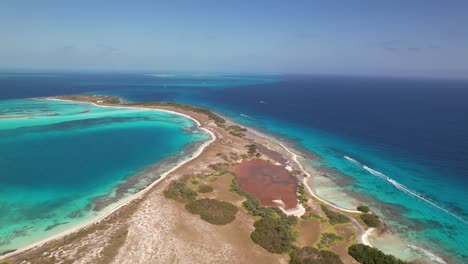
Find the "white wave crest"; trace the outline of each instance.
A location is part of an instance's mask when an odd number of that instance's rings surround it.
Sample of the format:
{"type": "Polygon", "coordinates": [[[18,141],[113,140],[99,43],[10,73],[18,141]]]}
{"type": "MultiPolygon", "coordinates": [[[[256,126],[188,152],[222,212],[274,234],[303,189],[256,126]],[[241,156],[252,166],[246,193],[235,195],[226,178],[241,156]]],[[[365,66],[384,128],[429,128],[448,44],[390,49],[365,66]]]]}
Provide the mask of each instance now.
{"type": "Polygon", "coordinates": [[[423,254],[432,260],[438,263],[444,264],[448,264],[442,258],[427,250],[423,248],[413,245],[408,245],[408,247],[414,250],[423,254]]]}
{"type": "Polygon", "coordinates": [[[248,115],[242,114],[241,112],[240,116],[254,120],[257,120],[255,118],[248,115]]]}
{"type": "Polygon", "coordinates": [[[365,165],[363,165],[363,168],[373,175],[383,179],[387,180],[387,181],[391,179],[392,178],[390,178],[384,174],[378,171],[374,170],[371,168],[365,165]]]}
{"type": "Polygon", "coordinates": [[[350,157],[345,155],[344,158],[349,161],[357,165],[363,165],[361,163],[354,159],[350,157]]]}
{"type": "Polygon", "coordinates": [[[407,194],[419,199],[436,208],[452,216],[461,221],[465,224],[467,224],[467,222],[461,217],[451,212],[447,209],[437,204],[429,199],[425,197],[421,194],[415,191],[396,181],[384,174],[367,166],[362,164],[356,160],[351,158],[348,156],[344,156],[344,158],[351,162],[352,162],[357,165],[362,166],[363,169],[367,171],[373,175],[385,180],[391,184],[399,190],[407,194]]]}

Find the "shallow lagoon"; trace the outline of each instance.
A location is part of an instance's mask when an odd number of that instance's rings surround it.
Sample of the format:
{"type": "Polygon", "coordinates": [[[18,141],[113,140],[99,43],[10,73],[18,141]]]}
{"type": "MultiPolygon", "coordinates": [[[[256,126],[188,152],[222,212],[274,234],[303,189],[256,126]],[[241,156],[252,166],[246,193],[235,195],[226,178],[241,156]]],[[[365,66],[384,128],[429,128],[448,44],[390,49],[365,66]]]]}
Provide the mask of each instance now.
{"type": "Polygon", "coordinates": [[[112,203],[118,202],[116,196],[120,200],[143,188],[159,176],[156,172],[128,187],[124,194],[115,193],[116,186],[128,178],[146,171],[151,164],[160,163],[171,158],[172,163],[164,166],[172,166],[177,160],[174,156],[182,158],[187,155],[188,149],[208,139],[208,135],[197,128],[194,122],[178,115],[156,111],[97,107],[89,104],[44,100],[5,100],[0,102],[0,207],[2,211],[0,215],[0,252],[12,250],[50,236],[102,214],[106,209],[95,210],[98,201],[107,200],[107,208],[112,203]]]}
{"type": "Polygon", "coordinates": [[[316,177],[313,184],[322,197],[341,206],[352,208],[359,203],[368,204],[382,215],[391,231],[406,239],[405,243],[395,247],[385,240],[371,240],[387,252],[410,259],[415,254],[433,257],[419,249],[411,248],[408,244],[423,248],[458,263],[465,263],[468,256],[468,247],[465,241],[468,230],[467,185],[467,174],[468,124],[465,119],[468,114],[468,85],[467,81],[427,79],[408,79],[332,76],[294,76],[262,75],[254,76],[170,74],[154,75],[139,73],[118,74],[104,73],[57,73],[43,76],[23,74],[0,78],[1,98],[22,98],[34,96],[86,93],[110,94],[121,96],[130,101],[174,101],[206,106],[242,123],[264,130],[288,141],[298,150],[312,152],[316,156],[306,155],[307,162],[329,177],[316,177]],[[377,176],[364,169],[363,165],[382,173],[451,213],[440,209],[398,188],[387,180],[377,176]],[[345,155],[359,161],[360,165],[345,159],[345,155]]]}

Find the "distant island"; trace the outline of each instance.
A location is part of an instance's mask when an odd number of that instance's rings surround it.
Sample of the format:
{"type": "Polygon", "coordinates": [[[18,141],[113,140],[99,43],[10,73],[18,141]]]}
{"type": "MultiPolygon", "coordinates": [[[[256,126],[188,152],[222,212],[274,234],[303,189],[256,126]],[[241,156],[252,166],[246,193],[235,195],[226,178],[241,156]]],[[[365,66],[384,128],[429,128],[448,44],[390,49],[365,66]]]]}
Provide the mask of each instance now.
{"type": "Polygon", "coordinates": [[[126,103],[119,97],[84,94],[80,95],[37,98],[41,100],[61,100],[90,103],[98,106],[107,107],[137,108],[171,112],[191,119],[202,129],[211,135],[211,139],[201,146],[199,150],[162,175],[159,179],[94,222],[69,231],[26,248],[4,253],[0,258],[0,263],[71,263],[78,260],[83,263],[174,263],[180,261],[198,263],[356,263],[405,263],[393,256],[387,255],[375,248],[369,243],[368,236],[375,230],[383,229],[384,225],[372,209],[364,205],[352,210],[341,208],[318,197],[306,183],[305,179],[314,176],[305,170],[297,153],[283,142],[265,134],[242,126],[205,108],[185,104],[166,102],[126,103]]]}

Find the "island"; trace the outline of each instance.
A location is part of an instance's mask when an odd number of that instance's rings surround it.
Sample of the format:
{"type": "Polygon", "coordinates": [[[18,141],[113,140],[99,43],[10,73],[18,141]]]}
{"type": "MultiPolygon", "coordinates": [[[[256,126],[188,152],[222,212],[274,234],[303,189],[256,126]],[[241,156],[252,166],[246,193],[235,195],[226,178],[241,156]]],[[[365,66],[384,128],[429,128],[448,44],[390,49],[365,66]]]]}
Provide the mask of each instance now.
{"type": "Polygon", "coordinates": [[[0,263],[224,263],[376,263],[380,260],[386,263],[405,263],[392,256],[387,255],[370,245],[367,236],[376,229],[383,228],[383,224],[379,217],[366,206],[360,206],[355,210],[344,209],[318,197],[305,180],[313,175],[305,170],[300,160],[300,154],[281,141],[251,128],[244,127],[208,109],[196,106],[169,102],[128,103],[118,97],[86,94],[79,95],[42,98],[38,100],[62,100],[88,103],[103,107],[138,108],[175,113],[191,119],[212,137],[197,152],[175,166],[146,188],[117,206],[103,217],[92,222],[28,247],[5,253],[0,257],[0,263]]]}

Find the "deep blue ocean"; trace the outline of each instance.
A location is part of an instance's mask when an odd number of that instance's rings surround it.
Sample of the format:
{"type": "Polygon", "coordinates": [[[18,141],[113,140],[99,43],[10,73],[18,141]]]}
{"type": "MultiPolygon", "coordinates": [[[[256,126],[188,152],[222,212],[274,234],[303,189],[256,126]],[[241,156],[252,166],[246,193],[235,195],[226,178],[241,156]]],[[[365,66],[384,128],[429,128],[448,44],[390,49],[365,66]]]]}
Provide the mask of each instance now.
{"type": "Polygon", "coordinates": [[[464,80],[323,76],[245,75],[195,75],[191,74],[153,75],[138,73],[52,73],[0,73],[0,99],[13,99],[65,94],[94,93],[118,95],[130,101],[174,101],[206,106],[241,123],[270,133],[286,141],[302,152],[305,162],[315,167],[318,177],[311,182],[319,195],[333,203],[350,208],[362,203],[368,204],[383,217],[391,233],[404,240],[395,242],[390,238],[381,239],[375,238],[372,242],[384,251],[410,259],[422,256],[437,262],[467,263],[468,259],[468,224],[468,81],[464,80]]]}

